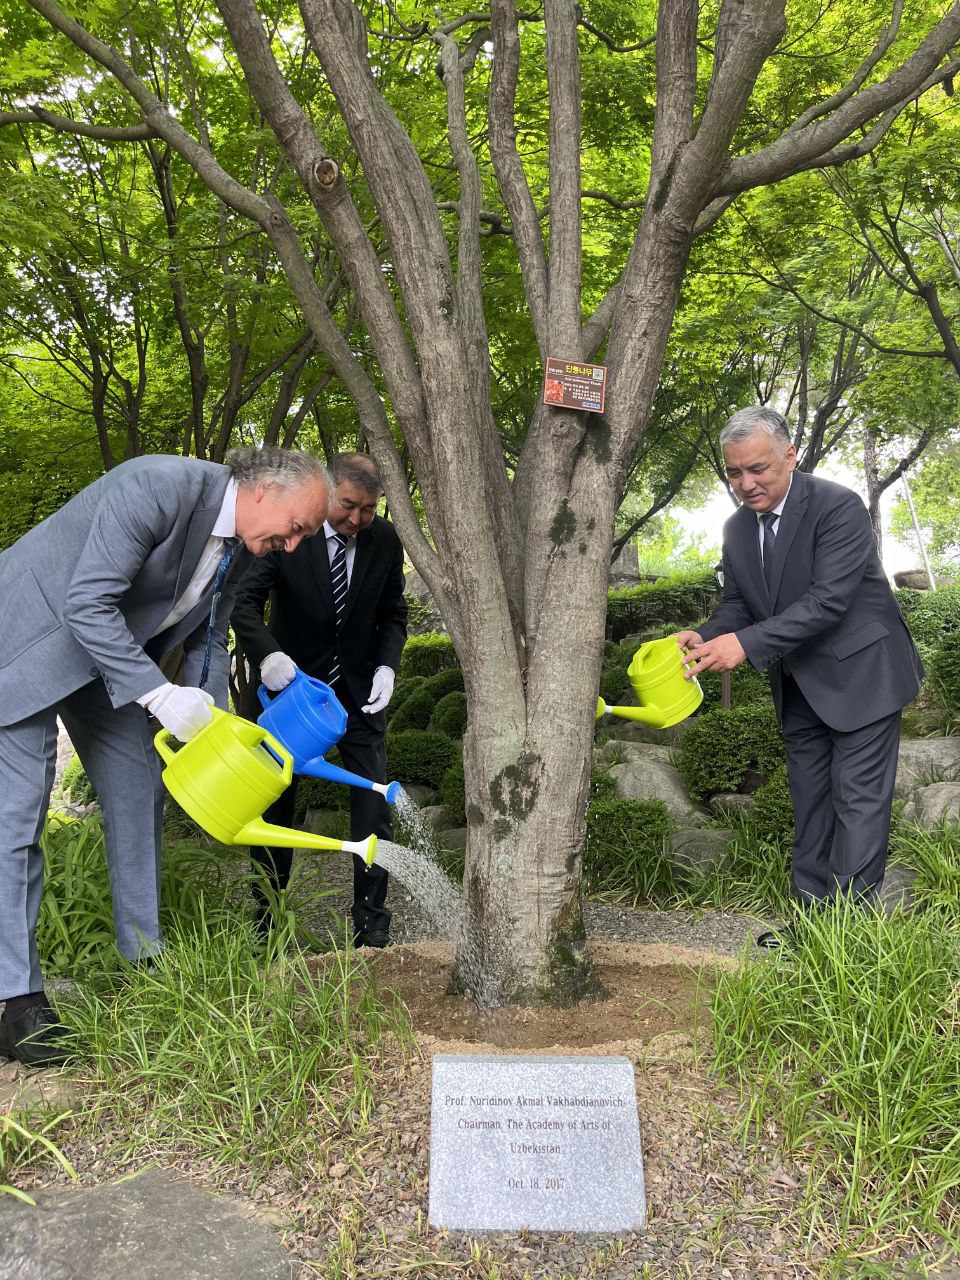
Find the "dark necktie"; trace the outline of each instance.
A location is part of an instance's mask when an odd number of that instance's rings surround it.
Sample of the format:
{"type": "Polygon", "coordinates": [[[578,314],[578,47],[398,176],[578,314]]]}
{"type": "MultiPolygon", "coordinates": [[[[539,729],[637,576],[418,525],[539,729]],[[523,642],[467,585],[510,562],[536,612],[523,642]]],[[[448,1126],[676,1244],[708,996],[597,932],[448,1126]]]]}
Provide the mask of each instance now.
{"type": "Polygon", "coordinates": [[[239,538],[226,538],[224,542],[224,550],[217,567],[213,581],[213,593],[209,617],[201,675],[197,686],[204,689],[209,674],[218,608],[222,593],[222,588],[238,548],[239,538]]]}
{"type": "MultiPolygon", "coordinates": [[[[346,555],[347,539],[335,534],[336,549],[330,565],[334,605],[335,605],[338,634],[342,622],[348,590],[346,555]]],[[[336,652],[328,677],[327,683],[331,685],[338,679],[340,671],[339,656],[336,652]]]]}
{"type": "Polygon", "coordinates": [[[762,538],[762,559],[763,575],[768,589],[771,584],[772,561],[776,537],[774,525],[778,518],[775,512],[767,512],[760,515],[760,519],[763,527],[762,538]]]}

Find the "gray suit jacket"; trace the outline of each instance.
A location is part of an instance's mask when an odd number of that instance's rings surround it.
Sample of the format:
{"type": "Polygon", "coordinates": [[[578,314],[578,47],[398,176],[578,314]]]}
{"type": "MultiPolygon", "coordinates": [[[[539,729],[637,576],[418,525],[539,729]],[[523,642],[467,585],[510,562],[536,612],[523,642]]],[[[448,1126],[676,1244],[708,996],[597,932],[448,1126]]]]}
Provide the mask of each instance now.
{"type": "MultiPolygon", "coordinates": [[[[114,707],[132,702],[165,682],[156,660],[179,643],[185,645],[186,683],[199,681],[213,586],[181,621],[160,634],[159,628],[192,576],[219,513],[229,479],[227,466],[178,457],[148,456],[124,462],[93,483],[0,555],[0,593],[6,613],[0,632],[0,725],[14,723],[53,704],[93,679],[101,677],[114,707]]],[[[252,557],[241,547],[224,584],[208,687],[219,705],[226,706],[226,628],[238,581],[252,557]]]]}
{"type": "Polygon", "coordinates": [[[752,665],[769,672],[775,705],[780,715],[782,672],[790,673],[819,719],[835,730],[850,732],[895,712],[916,696],[924,672],[920,657],[882,569],[869,516],[859,496],[843,486],[797,471],[781,516],[771,566],[771,585],[768,591],[762,572],[757,515],[743,506],[724,525],[724,596],[700,632],[705,640],[735,631],[752,665]]]}

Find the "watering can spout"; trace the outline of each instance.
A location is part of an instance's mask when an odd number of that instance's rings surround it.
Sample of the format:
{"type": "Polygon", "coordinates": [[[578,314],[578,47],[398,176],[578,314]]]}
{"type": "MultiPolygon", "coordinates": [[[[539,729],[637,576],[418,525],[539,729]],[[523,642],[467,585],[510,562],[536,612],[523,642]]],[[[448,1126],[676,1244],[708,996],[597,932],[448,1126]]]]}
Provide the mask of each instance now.
{"type": "Polygon", "coordinates": [[[603,703],[603,712],[598,711],[598,715],[605,714],[615,715],[620,718],[644,723],[658,729],[667,728],[667,719],[663,710],[656,705],[642,706],[613,706],[603,703]]]}
{"type": "Polygon", "coordinates": [[[383,796],[390,805],[395,804],[399,798],[401,787],[398,782],[378,783],[351,772],[326,760],[321,755],[301,764],[295,771],[302,775],[321,778],[325,780],[376,791],[383,796]]]}
{"type": "Polygon", "coordinates": [[[238,834],[237,843],[312,850],[339,851],[355,854],[363,858],[368,867],[372,864],[376,855],[377,838],[374,834],[360,841],[347,841],[278,826],[259,819],[253,819],[246,823],[238,834]]]}

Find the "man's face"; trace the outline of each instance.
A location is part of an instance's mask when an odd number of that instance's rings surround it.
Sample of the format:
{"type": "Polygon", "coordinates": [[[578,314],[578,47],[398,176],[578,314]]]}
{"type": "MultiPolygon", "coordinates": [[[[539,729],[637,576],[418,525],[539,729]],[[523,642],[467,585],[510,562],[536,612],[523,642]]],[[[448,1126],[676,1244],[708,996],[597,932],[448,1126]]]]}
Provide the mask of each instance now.
{"type": "Polygon", "coordinates": [[[796,449],[792,443],[785,447],[781,438],[771,437],[761,430],[744,440],[725,445],[723,449],[727,477],[739,501],[758,513],[773,511],[786,495],[790,482],[790,475],[796,465],[796,449]]]}
{"type": "Polygon", "coordinates": [[[336,485],[327,517],[327,521],[334,531],[346,538],[354,536],[360,531],[367,528],[373,522],[380,495],[345,480],[336,485]]]}
{"type": "Polygon", "coordinates": [[[281,489],[271,485],[259,484],[252,488],[240,488],[237,495],[236,518],[237,534],[254,555],[260,557],[273,550],[293,551],[305,537],[313,536],[323,526],[329,499],[327,484],[318,479],[296,489],[281,489]]]}

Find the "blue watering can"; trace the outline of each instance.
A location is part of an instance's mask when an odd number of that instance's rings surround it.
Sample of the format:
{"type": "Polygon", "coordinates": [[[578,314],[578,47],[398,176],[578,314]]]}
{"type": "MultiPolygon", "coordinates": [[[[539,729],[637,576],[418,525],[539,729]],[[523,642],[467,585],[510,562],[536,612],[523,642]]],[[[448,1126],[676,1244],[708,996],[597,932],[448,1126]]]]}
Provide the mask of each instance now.
{"type": "Polygon", "coordinates": [[[329,685],[298,670],[294,680],[279,693],[273,694],[261,684],[258,689],[258,695],[264,710],[256,722],[282,744],[293,758],[293,772],[299,775],[311,776],[375,791],[384,796],[388,804],[396,804],[402,789],[398,782],[376,783],[326,761],[324,756],[341,738],[347,727],[347,714],[329,685]]]}

